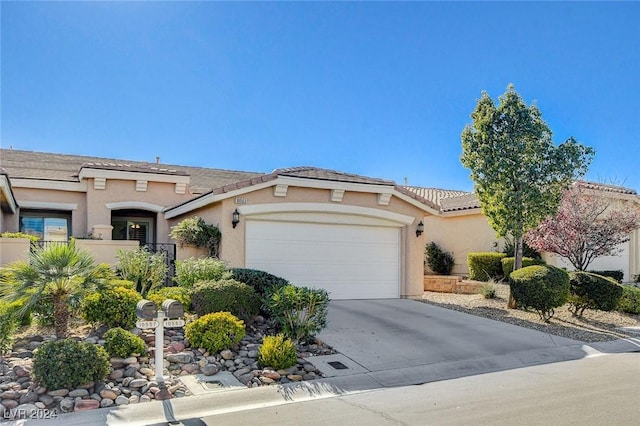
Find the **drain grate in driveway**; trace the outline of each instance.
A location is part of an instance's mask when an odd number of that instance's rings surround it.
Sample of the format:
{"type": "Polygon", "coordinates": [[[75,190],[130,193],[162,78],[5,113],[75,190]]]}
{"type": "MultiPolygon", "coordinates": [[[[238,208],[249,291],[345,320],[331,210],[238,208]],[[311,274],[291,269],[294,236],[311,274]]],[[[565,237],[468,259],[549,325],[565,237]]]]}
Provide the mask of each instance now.
{"type": "Polygon", "coordinates": [[[350,367],[348,367],[344,364],[342,362],[336,361],[330,361],[332,362],[327,362],[327,364],[335,369],[340,370],[348,369],[350,367]]]}

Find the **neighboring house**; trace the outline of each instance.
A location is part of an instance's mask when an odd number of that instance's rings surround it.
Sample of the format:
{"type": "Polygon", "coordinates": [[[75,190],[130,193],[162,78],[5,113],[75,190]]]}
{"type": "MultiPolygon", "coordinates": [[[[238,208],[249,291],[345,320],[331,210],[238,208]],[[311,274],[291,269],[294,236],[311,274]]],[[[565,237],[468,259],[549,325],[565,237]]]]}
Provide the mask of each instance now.
{"type": "Polygon", "coordinates": [[[37,235],[43,240],[92,235],[107,240],[134,240],[142,244],[168,243],[170,227],[189,217],[196,215],[219,227],[222,234],[220,257],[232,267],[244,267],[266,270],[298,284],[326,288],[334,299],[411,297],[421,295],[423,288],[423,258],[425,236],[415,231],[425,218],[441,213],[434,203],[389,181],[311,167],[280,169],[268,174],[241,172],[99,158],[1,149],[0,166],[4,168],[2,192],[3,215],[0,231],[20,231],[37,235]],[[240,222],[232,224],[233,212],[238,210],[240,222]]]}
{"type": "MultiPolygon", "coordinates": [[[[424,218],[426,240],[436,242],[444,250],[452,253],[455,260],[454,274],[468,275],[467,258],[468,252],[501,251],[504,247],[504,239],[497,238],[487,219],[482,213],[479,201],[473,193],[416,187],[405,188],[435,203],[438,207],[440,214],[429,216],[424,218]]],[[[636,230],[630,236],[630,240],[620,246],[620,254],[616,256],[604,256],[596,259],[588,267],[592,270],[623,270],[627,281],[631,280],[635,275],[640,274],[640,230],[636,230]]],[[[575,183],[590,192],[611,199],[612,204],[619,206],[629,202],[640,204],[640,198],[635,190],[617,186],[580,181],[575,183]]],[[[543,259],[553,265],[572,269],[570,263],[563,258],[549,253],[543,253],[543,259]]]]}

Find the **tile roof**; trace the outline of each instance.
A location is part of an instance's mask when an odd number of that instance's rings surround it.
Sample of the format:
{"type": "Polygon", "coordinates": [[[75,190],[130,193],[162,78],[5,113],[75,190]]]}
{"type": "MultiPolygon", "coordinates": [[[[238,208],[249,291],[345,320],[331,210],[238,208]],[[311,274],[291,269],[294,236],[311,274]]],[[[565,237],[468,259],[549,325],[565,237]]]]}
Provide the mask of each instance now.
{"type": "Polygon", "coordinates": [[[181,175],[189,175],[191,182],[191,193],[200,194],[225,185],[254,177],[264,175],[259,173],[174,165],[85,156],[6,149],[0,149],[0,166],[5,169],[10,178],[36,179],[77,182],[80,169],[86,167],[154,173],[167,173],[181,175]]]}
{"type": "Polygon", "coordinates": [[[396,185],[393,181],[342,172],[309,166],[277,169],[271,173],[277,176],[298,177],[302,178],[324,180],[341,182],[354,183],[371,184],[392,186],[396,185]]]}
{"type": "Polygon", "coordinates": [[[577,181],[573,184],[576,186],[588,189],[596,190],[615,193],[631,195],[638,195],[637,191],[630,188],[614,185],[585,181],[577,181]]]}

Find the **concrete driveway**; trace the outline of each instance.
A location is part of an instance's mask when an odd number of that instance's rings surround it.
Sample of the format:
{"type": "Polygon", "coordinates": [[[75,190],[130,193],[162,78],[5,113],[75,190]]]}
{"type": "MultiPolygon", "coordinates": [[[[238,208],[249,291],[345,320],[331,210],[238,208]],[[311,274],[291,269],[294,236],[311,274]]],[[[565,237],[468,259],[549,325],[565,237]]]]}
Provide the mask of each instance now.
{"type": "Polygon", "coordinates": [[[330,377],[366,374],[373,378],[382,386],[390,386],[421,383],[532,365],[581,358],[597,352],[578,341],[560,337],[407,299],[385,299],[381,300],[355,300],[333,301],[329,304],[328,326],[318,337],[341,352],[338,356],[310,360],[330,377]]]}

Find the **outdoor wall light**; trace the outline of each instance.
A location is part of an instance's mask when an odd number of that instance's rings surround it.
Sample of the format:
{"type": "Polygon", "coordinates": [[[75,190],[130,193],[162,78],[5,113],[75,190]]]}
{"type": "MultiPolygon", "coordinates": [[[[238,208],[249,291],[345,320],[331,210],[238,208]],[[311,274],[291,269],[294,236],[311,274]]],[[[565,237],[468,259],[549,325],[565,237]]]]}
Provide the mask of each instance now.
{"type": "Polygon", "coordinates": [[[424,224],[421,220],[417,226],[416,233],[416,237],[418,237],[423,234],[424,230],[424,224]]]}
{"type": "Polygon", "coordinates": [[[232,215],[232,224],[233,228],[236,228],[240,220],[240,214],[237,208],[236,208],[232,215]]]}

